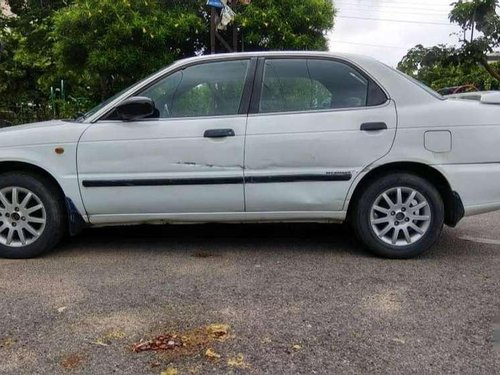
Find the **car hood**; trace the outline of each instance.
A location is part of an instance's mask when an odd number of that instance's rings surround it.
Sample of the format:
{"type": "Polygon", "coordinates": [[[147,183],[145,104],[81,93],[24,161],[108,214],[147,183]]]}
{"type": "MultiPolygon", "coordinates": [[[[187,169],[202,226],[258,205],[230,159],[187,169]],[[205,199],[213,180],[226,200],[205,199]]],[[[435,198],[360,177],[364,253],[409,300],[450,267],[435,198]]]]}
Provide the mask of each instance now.
{"type": "Polygon", "coordinates": [[[44,144],[61,144],[76,143],[83,132],[90,124],[86,123],[82,123],[60,120],[52,120],[50,121],[40,122],[23,125],[9,127],[0,129],[0,147],[25,146],[44,144]]]}

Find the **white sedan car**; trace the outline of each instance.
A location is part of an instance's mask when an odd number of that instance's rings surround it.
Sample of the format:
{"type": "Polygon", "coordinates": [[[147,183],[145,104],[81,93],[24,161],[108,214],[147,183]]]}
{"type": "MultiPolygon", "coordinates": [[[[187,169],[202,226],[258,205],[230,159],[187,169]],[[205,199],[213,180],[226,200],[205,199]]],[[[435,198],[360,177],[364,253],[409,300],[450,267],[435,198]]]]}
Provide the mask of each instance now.
{"type": "Polygon", "coordinates": [[[395,258],[413,257],[430,248],[437,240],[444,224],[455,226],[462,217],[500,209],[500,100],[496,94],[485,95],[480,101],[446,100],[428,88],[386,65],[366,57],[318,52],[270,52],[230,54],[198,57],[179,61],[108,100],[75,121],[53,121],[0,129],[0,256],[12,258],[33,257],[54,247],[66,233],[75,234],[83,227],[140,223],[237,222],[351,222],[362,244],[378,255],[395,258]]]}

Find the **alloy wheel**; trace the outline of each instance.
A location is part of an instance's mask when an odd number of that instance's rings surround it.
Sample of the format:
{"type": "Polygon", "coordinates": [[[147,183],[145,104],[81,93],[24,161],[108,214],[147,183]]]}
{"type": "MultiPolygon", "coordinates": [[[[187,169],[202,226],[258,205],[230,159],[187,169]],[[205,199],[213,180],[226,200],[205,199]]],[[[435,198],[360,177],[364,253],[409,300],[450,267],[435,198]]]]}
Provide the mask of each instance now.
{"type": "Polygon", "coordinates": [[[15,186],[10,187],[6,187],[0,190],[0,243],[7,246],[14,247],[23,247],[31,244],[37,240],[42,234],[45,228],[47,219],[45,206],[39,197],[33,192],[25,188],[15,186]]]}
{"type": "Polygon", "coordinates": [[[429,230],[432,216],[431,212],[431,208],[426,198],[418,191],[409,187],[395,187],[385,191],[377,197],[372,206],[370,214],[370,221],[371,227],[376,236],[384,242],[393,246],[406,246],[411,245],[419,241],[429,230]]]}

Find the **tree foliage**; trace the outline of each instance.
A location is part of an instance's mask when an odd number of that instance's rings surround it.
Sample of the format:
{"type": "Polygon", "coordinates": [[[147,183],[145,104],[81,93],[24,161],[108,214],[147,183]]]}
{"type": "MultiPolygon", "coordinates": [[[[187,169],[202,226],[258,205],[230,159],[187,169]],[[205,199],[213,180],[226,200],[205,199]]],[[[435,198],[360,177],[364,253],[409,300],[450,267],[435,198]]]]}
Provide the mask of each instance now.
{"type": "MultiPolygon", "coordinates": [[[[450,55],[450,49],[443,45],[427,48],[421,45],[417,45],[416,47],[412,48],[398,65],[398,69],[416,78],[436,90],[446,87],[460,86],[465,85],[473,85],[477,88],[483,90],[495,90],[500,88],[500,82],[493,77],[478,64],[465,62],[457,63],[450,63],[448,59],[450,55]]],[[[498,68],[498,63],[491,66],[498,68]]]]}
{"type": "Polygon", "coordinates": [[[331,0],[253,0],[252,5],[242,8],[242,12],[235,21],[243,28],[246,50],[327,50],[326,32],[333,27],[334,9],[331,0]]]}
{"type": "Polygon", "coordinates": [[[0,33],[0,43],[2,47],[0,53],[0,96],[3,100],[3,104],[18,103],[22,101],[27,101],[38,103],[43,100],[44,96],[40,90],[40,80],[43,74],[50,68],[52,61],[52,44],[50,38],[50,32],[52,24],[50,17],[54,11],[66,5],[66,1],[58,0],[53,1],[27,0],[9,0],[8,3],[12,11],[16,13],[17,17],[0,17],[1,26],[0,33]]]}
{"type": "Polygon", "coordinates": [[[54,24],[52,35],[54,41],[53,52],[56,68],[56,75],[69,77],[73,81],[83,80],[80,84],[88,86],[103,99],[122,87],[131,83],[180,57],[191,56],[199,49],[200,41],[197,37],[204,26],[200,18],[193,12],[184,12],[176,7],[163,8],[161,2],[154,0],[76,0],[74,4],[61,10],[53,16],[54,24]]]}
{"type": "Polygon", "coordinates": [[[500,73],[499,64],[490,64],[487,59],[488,54],[500,46],[500,17],[495,10],[499,4],[498,0],[460,0],[452,4],[453,8],[450,14],[450,21],[461,26],[460,47],[454,47],[440,45],[428,48],[418,45],[410,50],[399,64],[399,68],[434,87],[450,86],[468,84],[472,84],[485,89],[498,88],[500,81],[500,73]]]}
{"type": "Polygon", "coordinates": [[[480,63],[488,72],[488,73],[500,81],[500,71],[489,64],[487,60],[487,54],[493,52],[495,48],[500,47],[500,18],[496,10],[499,5],[498,0],[460,0],[452,4],[453,8],[450,14],[450,21],[459,25],[462,29],[461,45],[450,57],[452,61],[471,63],[480,63]]]}
{"type": "MultiPolygon", "coordinates": [[[[70,95],[97,101],[180,58],[206,53],[209,49],[209,9],[203,0],[8,0],[9,5],[17,17],[1,18],[3,25],[0,31],[0,38],[4,47],[0,55],[0,96],[5,100],[15,103],[20,101],[41,102],[48,99],[49,88],[64,79],[70,95]]],[[[334,8],[331,0],[253,0],[249,6],[237,6],[236,24],[242,31],[245,50],[290,49],[327,49],[326,33],[333,27],[334,8]]]]}

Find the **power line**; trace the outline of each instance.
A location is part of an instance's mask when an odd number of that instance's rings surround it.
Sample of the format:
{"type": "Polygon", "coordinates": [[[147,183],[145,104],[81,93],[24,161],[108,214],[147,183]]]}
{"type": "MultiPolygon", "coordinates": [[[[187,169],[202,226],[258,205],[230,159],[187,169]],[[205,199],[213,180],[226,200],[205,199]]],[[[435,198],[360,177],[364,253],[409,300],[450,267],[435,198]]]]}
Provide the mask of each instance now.
{"type": "Polygon", "coordinates": [[[354,0],[334,0],[334,5],[338,3],[343,3],[356,5],[371,6],[377,6],[381,4],[385,6],[404,7],[414,8],[417,7],[430,8],[436,8],[436,10],[439,8],[451,8],[451,0],[449,4],[426,3],[418,2],[420,3],[397,1],[398,2],[382,1],[377,1],[376,3],[372,2],[367,3],[363,1],[358,0],[357,2],[354,0]]]}
{"type": "MultiPolygon", "coordinates": [[[[442,20],[448,19],[448,15],[444,14],[416,12],[402,12],[392,11],[389,13],[401,16],[406,16],[410,17],[412,16],[431,17],[438,18],[442,20]]],[[[375,11],[362,9],[344,8],[338,8],[338,13],[351,12],[360,13],[362,12],[367,15],[384,13],[382,14],[388,14],[388,12],[382,11],[375,11]]]]}
{"type": "MultiPolygon", "coordinates": [[[[414,10],[410,9],[409,10],[397,9],[391,9],[390,12],[393,13],[416,14],[428,15],[437,16],[448,16],[449,12],[447,11],[443,12],[439,11],[420,11],[424,9],[418,9],[414,10]]],[[[360,8],[363,6],[359,6],[348,4],[347,3],[345,7],[344,5],[337,6],[337,9],[341,11],[344,10],[358,10],[367,12],[372,11],[387,11],[387,9],[382,7],[368,7],[360,8]]]]}
{"type": "Polygon", "coordinates": [[[452,7],[434,8],[429,7],[425,6],[424,7],[418,6],[411,6],[397,5],[385,3],[379,3],[370,5],[366,4],[355,3],[339,2],[335,2],[334,5],[338,8],[344,6],[362,7],[372,9],[379,9],[398,10],[405,11],[403,10],[412,11],[417,10],[421,11],[434,12],[448,12],[452,10],[452,7]]]}
{"type": "Polygon", "coordinates": [[[332,40],[330,41],[334,44],[337,43],[344,44],[348,44],[357,45],[374,47],[381,48],[385,48],[398,49],[402,50],[402,49],[406,50],[410,49],[408,47],[396,46],[379,45],[366,43],[356,42],[340,41],[336,40],[332,40]]]}
{"type": "Polygon", "coordinates": [[[416,14],[412,15],[404,14],[380,14],[366,13],[350,11],[344,10],[346,11],[341,11],[336,14],[335,18],[341,17],[348,18],[354,17],[356,18],[360,17],[362,18],[377,19],[378,21],[379,17],[385,20],[386,16],[390,16],[390,19],[403,22],[415,23],[414,22],[445,24],[449,25],[450,23],[447,18],[443,18],[416,14]]]}
{"type": "Polygon", "coordinates": [[[399,19],[373,18],[367,17],[351,16],[347,16],[339,15],[335,17],[337,18],[354,19],[364,20],[377,21],[390,22],[401,23],[422,24],[436,25],[447,26],[451,26],[451,24],[447,23],[440,22],[420,21],[407,20],[399,19]]]}

